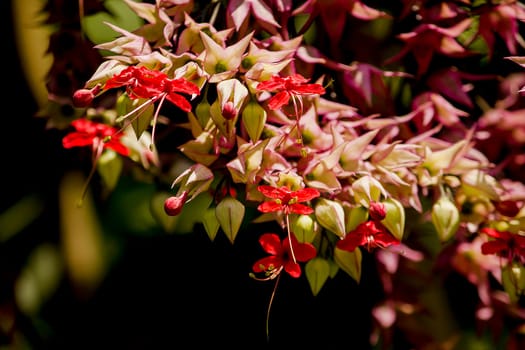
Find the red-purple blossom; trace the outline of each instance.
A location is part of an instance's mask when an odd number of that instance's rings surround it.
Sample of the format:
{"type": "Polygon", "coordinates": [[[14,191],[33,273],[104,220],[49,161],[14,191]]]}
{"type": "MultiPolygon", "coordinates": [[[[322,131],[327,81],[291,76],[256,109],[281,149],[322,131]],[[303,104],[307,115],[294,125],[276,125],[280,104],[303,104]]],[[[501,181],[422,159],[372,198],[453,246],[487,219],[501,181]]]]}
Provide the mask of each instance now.
{"type": "Polygon", "coordinates": [[[310,81],[299,74],[295,74],[287,77],[281,77],[277,75],[272,76],[269,80],[261,82],[256,86],[257,90],[262,91],[276,92],[277,94],[270,98],[267,106],[274,111],[287,104],[292,96],[296,96],[316,94],[324,94],[325,90],[322,85],[314,83],[306,83],[310,81]]]}
{"type": "Polygon", "coordinates": [[[270,256],[265,257],[255,262],[252,268],[255,273],[259,273],[266,272],[272,274],[278,274],[282,268],[292,277],[296,278],[300,277],[302,271],[300,265],[296,262],[305,262],[310,260],[315,257],[317,253],[315,247],[310,243],[299,243],[293,233],[281,241],[280,237],[274,233],[265,233],[259,238],[259,242],[266,253],[270,254],[270,256]],[[291,256],[295,255],[295,261],[291,256]],[[291,236],[291,244],[289,238],[291,236]]]}
{"type": "Polygon", "coordinates": [[[267,197],[274,199],[274,200],[261,203],[258,207],[258,210],[264,213],[283,211],[286,215],[293,213],[307,215],[313,213],[313,209],[310,207],[300,203],[311,200],[320,196],[320,194],[318,190],[311,188],[306,188],[296,191],[292,191],[287,186],[277,188],[272,186],[264,185],[259,185],[258,190],[267,197]]]}
{"type": "Polygon", "coordinates": [[[337,248],[351,252],[352,252],[359,246],[366,246],[369,251],[376,247],[385,248],[392,245],[396,245],[401,242],[393,236],[379,221],[370,220],[360,224],[356,229],[346,234],[344,238],[336,243],[337,248]]]}
{"type": "Polygon", "coordinates": [[[386,61],[385,65],[400,59],[410,52],[412,53],[418,65],[417,70],[417,76],[421,76],[426,73],[434,55],[435,54],[451,57],[464,57],[472,54],[455,39],[460,35],[471,25],[472,20],[468,18],[451,27],[447,28],[440,27],[434,24],[428,23],[421,24],[411,32],[399,34],[398,38],[403,41],[405,45],[400,52],[386,61]]]}
{"type": "Polygon", "coordinates": [[[61,140],[64,148],[92,146],[95,151],[102,145],[104,149],[109,148],[124,156],[128,156],[130,153],[129,149],[120,141],[121,135],[116,128],[102,123],[96,122],[86,119],[77,119],[70,123],[77,130],[68,134],[61,140]]]}
{"type": "Polygon", "coordinates": [[[515,257],[520,260],[525,260],[525,236],[507,231],[499,231],[493,228],[483,228],[480,232],[487,235],[492,239],[482,244],[481,250],[484,255],[494,254],[512,261],[515,257]]]}

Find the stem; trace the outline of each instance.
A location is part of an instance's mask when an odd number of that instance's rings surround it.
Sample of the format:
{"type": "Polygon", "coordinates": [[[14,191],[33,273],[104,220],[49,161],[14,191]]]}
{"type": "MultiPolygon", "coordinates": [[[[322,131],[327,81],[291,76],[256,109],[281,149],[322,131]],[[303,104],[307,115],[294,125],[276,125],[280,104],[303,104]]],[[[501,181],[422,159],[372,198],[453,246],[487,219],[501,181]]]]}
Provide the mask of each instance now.
{"type": "Polygon", "coordinates": [[[94,156],[92,162],[92,167],[88,176],[84,184],[80,199],[79,199],[77,203],[77,207],[81,207],[86,196],[89,184],[95,172],[98,160],[100,157],[104,149],[104,142],[100,139],[99,142],[95,144],[94,145],[94,156]]]}
{"type": "Polygon", "coordinates": [[[266,318],[266,332],[267,342],[269,342],[269,323],[270,313],[274,298],[276,294],[277,287],[281,276],[281,274],[280,273],[277,277],[270,299],[268,306],[266,318]]]}

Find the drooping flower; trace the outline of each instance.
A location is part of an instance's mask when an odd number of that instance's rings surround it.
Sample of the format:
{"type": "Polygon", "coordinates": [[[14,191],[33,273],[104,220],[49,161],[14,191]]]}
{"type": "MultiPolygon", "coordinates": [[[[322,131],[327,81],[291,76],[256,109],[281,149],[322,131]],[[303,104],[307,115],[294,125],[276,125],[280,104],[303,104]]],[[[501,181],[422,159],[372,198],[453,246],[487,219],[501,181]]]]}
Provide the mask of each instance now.
{"type": "Polygon", "coordinates": [[[308,83],[309,79],[305,78],[299,74],[295,74],[290,76],[284,77],[277,75],[272,76],[269,80],[261,82],[257,85],[256,90],[274,92],[278,93],[269,99],[268,103],[268,107],[273,110],[278,109],[287,104],[292,96],[298,96],[316,94],[320,95],[325,93],[325,89],[322,85],[315,83],[308,83]]]}
{"type": "Polygon", "coordinates": [[[186,112],[191,111],[191,104],[179,93],[185,93],[191,95],[200,95],[200,90],[196,85],[183,78],[170,79],[165,73],[158,71],[149,69],[143,66],[130,66],[106,81],[104,86],[104,90],[108,90],[114,88],[125,87],[128,95],[131,99],[140,98],[150,99],[155,101],[165,97],[169,101],[186,112]]]}
{"type": "Polygon", "coordinates": [[[275,277],[284,269],[291,277],[298,278],[302,273],[301,268],[298,262],[307,262],[316,256],[317,252],[314,246],[310,243],[300,243],[293,234],[285,238],[281,241],[280,237],[274,233],[265,233],[259,238],[259,242],[266,253],[271,254],[255,262],[252,268],[255,273],[266,273],[270,279],[275,277]],[[292,248],[295,255],[295,261],[292,257],[292,248]]]}
{"type": "Polygon", "coordinates": [[[130,153],[129,149],[120,141],[121,135],[115,127],[83,118],[72,121],[71,124],[76,130],[66,135],[62,140],[63,147],[68,148],[90,146],[95,150],[109,148],[124,156],[128,156],[130,153]]]}
{"type": "Polygon", "coordinates": [[[499,231],[493,228],[486,227],[481,230],[481,233],[488,235],[492,239],[482,244],[480,249],[484,255],[494,254],[507,259],[511,261],[515,258],[525,262],[525,236],[507,231],[499,231]]]}
{"type": "Polygon", "coordinates": [[[369,220],[358,225],[356,229],[346,234],[344,238],[336,243],[337,248],[351,252],[355,250],[359,246],[366,246],[367,250],[370,251],[374,248],[378,247],[381,248],[385,248],[392,245],[396,245],[401,242],[393,236],[379,221],[373,220],[369,220]]]}
{"type": "Polygon", "coordinates": [[[320,196],[320,192],[318,190],[311,188],[306,188],[295,191],[290,190],[288,187],[281,187],[277,188],[269,185],[259,185],[258,190],[267,197],[274,199],[274,200],[261,203],[258,207],[258,210],[264,213],[282,211],[287,215],[291,213],[302,214],[307,215],[313,213],[313,209],[305,204],[301,204],[301,202],[305,202],[311,200],[320,196]]]}

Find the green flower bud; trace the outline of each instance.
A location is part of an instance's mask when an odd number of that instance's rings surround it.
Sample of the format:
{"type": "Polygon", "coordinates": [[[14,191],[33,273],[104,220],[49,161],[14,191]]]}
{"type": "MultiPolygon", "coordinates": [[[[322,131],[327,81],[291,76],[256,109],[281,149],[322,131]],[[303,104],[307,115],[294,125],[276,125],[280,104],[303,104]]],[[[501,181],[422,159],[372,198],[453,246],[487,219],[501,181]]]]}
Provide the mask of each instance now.
{"type": "Polygon", "coordinates": [[[251,100],[244,108],[242,114],[242,119],[243,125],[247,132],[252,142],[259,140],[265,125],[267,117],[266,111],[260,106],[258,102],[251,100]]]}
{"type": "Polygon", "coordinates": [[[432,208],[432,213],[431,218],[439,238],[441,242],[445,242],[452,238],[456,232],[459,226],[460,220],[460,213],[456,205],[446,196],[441,196],[438,201],[435,202],[432,208]]]}

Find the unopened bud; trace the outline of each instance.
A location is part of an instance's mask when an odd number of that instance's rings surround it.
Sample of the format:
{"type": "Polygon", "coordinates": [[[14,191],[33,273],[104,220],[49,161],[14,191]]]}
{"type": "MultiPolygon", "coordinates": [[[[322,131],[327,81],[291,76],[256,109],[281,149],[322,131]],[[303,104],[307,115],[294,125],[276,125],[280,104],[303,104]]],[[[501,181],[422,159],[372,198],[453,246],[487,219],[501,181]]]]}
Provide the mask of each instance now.
{"type": "Polygon", "coordinates": [[[229,101],[225,103],[222,109],[222,113],[223,117],[227,120],[232,120],[237,116],[238,112],[235,108],[235,107],[232,101],[229,101]]]}
{"type": "Polygon", "coordinates": [[[438,234],[440,241],[443,242],[448,241],[456,232],[459,226],[460,220],[460,213],[456,205],[446,196],[442,196],[434,204],[432,208],[432,221],[438,234]]]}
{"type": "Polygon", "coordinates": [[[80,89],[75,91],[73,95],[73,103],[75,107],[81,108],[88,107],[92,102],[95,97],[95,96],[99,91],[100,89],[98,85],[91,89],[84,89],[86,88],[80,89]]]}
{"type": "Polygon", "coordinates": [[[494,202],[496,210],[503,215],[507,216],[508,217],[514,217],[519,213],[521,208],[517,201],[511,200],[506,200],[502,201],[494,202]]]}
{"type": "Polygon", "coordinates": [[[188,192],[184,191],[180,196],[173,196],[166,199],[164,203],[164,209],[167,215],[172,216],[177,216],[182,210],[187,198],[188,192]]]}
{"type": "Polygon", "coordinates": [[[385,205],[379,202],[370,202],[369,211],[370,218],[375,221],[379,221],[383,220],[386,216],[386,210],[385,205]]]}

